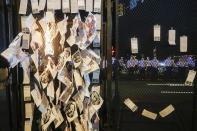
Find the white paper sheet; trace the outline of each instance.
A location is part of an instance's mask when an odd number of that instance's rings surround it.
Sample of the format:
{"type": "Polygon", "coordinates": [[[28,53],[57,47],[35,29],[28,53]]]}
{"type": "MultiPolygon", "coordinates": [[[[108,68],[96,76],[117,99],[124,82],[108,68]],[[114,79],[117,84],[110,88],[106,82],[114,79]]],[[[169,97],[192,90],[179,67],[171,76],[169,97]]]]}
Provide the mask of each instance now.
{"type": "Polygon", "coordinates": [[[70,1],[71,9],[71,13],[78,13],[78,0],[72,0],[70,1]]]}
{"type": "Polygon", "coordinates": [[[172,113],[175,109],[173,109],[175,108],[171,105],[167,106],[166,108],[159,112],[159,113],[161,117],[165,117],[172,113]]]}
{"type": "Polygon", "coordinates": [[[30,38],[30,34],[24,33],[23,35],[22,48],[23,49],[29,49],[30,38]]]}
{"type": "Polygon", "coordinates": [[[72,87],[66,87],[62,93],[60,97],[60,100],[66,104],[67,104],[74,90],[75,89],[71,86],[72,87]]]}
{"type": "Polygon", "coordinates": [[[54,13],[52,11],[48,11],[47,13],[46,11],[46,19],[47,23],[51,22],[55,22],[55,20],[54,13]]]}
{"type": "Polygon", "coordinates": [[[52,111],[55,117],[54,124],[55,124],[55,128],[58,128],[60,125],[64,120],[63,116],[62,116],[61,112],[58,107],[53,106],[52,111]]]}
{"type": "Polygon", "coordinates": [[[160,25],[154,25],[154,41],[160,41],[160,25]]]}
{"type": "Polygon", "coordinates": [[[24,127],[24,131],[31,131],[31,124],[29,120],[26,120],[25,123],[24,127]]]}
{"type": "Polygon", "coordinates": [[[99,14],[95,14],[96,20],[96,30],[101,30],[101,15],[99,14]]]}
{"type": "Polygon", "coordinates": [[[97,70],[93,72],[92,83],[99,83],[100,70],[97,70]]]}
{"type": "Polygon", "coordinates": [[[78,108],[79,108],[80,114],[83,110],[83,102],[80,96],[80,95],[79,91],[74,97],[73,95],[73,99],[74,99],[76,103],[78,108]]]}
{"type": "Polygon", "coordinates": [[[134,54],[138,53],[138,39],[134,37],[135,38],[131,38],[131,52],[134,54]]]}
{"type": "Polygon", "coordinates": [[[168,35],[169,39],[168,37],[169,45],[176,45],[176,41],[175,43],[176,37],[176,31],[172,29],[173,30],[169,30],[169,37],[168,35]]]}
{"type": "Polygon", "coordinates": [[[57,10],[61,9],[61,0],[47,0],[47,9],[48,11],[57,10]]]}
{"type": "Polygon", "coordinates": [[[44,10],[46,5],[46,0],[39,0],[39,11],[44,10]]]}
{"type": "Polygon", "coordinates": [[[97,31],[97,34],[93,42],[93,47],[100,47],[100,31],[97,31]]]}
{"type": "Polygon", "coordinates": [[[39,107],[41,103],[41,101],[42,101],[40,92],[37,86],[35,86],[35,89],[31,91],[31,94],[34,101],[37,107],[39,107]]]}
{"type": "Polygon", "coordinates": [[[23,88],[24,94],[24,101],[30,101],[31,99],[30,86],[24,86],[24,90],[23,88]]]}
{"type": "Polygon", "coordinates": [[[180,52],[187,52],[187,38],[188,40],[187,36],[181,36],[180,39],[180,52]]]}
{"type": "Polygon", "coordinates": [[[185,84],[186,85],[188,86],[192,86],[193,85],[193,81],[194,81],[196,75],[196,71],[192,70],[190,70],[187,77],[185,84]]]}
{"type": "Polygon", "coordinates": [[[32,103],[25,103],[25,118],[30,118],[32,114],[32,103]]]}
{"type": "Polygon", "coordinates": [[[124,104],[128,106],[134,113],[138,108],[135,104],[136,103],[133,103],[128,97],[124,102],[124,104]]]}
{"type": "Polygon", "coordinates": [[[27,6],[28,0],[22,0],[20,1],[19,14],[24,14],[25,15],[27,11],[27,6]]]}
{"type": "Polygon", "coordinates": [[[69,101],[65,108],[65,113],[68,121],[70,122],[74,120],[74,119],[78,117],[77,109],[76,104],[75,102],[69,101]]]}
{"type": "Polygon", "coordinates": [[[94,12],[96,12],[100,13],[101,11],[101,0],[94,0],[94,12]]]}
{"type": "Polygon", "coordinates": [[[38,0],[31,0],[32,12],[34,14],[40,13],[39,12],[38,0]]]}
{"type": "Polygon", "coordinates": [[[80,89],[85,87],[84,86],[83,80],[78,70],[74,70],[73,72],[75,81],[75,84],[78,90],[82,90],[80,89]]]}
{"type": "Polygon", "coordinates": [[[148,118],[155,120],[157,118],[157,114],[149,111],[145,109],[144,109],[142,113],[142,115],[148,118]]]}
{"type": "Polygon", "coordinates": [[[79,10],[85,10],[85,0],[78,0],[78,6],[79,10]]]}
{"type": "Polygon", "coordinates": [[[86,0],[86,11],[88,12],[92,12],[93,10],[93,0],[86,0]]]}
{"type": "Polygon", "coordinates": [[[26,21],[28,17],[29,16],[21,16],[21,28],[22,32],[29,32],[29,29],[26,25],[26,21]]]}
{"type": "Polygon", "coordinates": [[[49,96],[53,98],[54,98],[54,94],[55,96],[54,91],[55,93],[54,89],[54,85],[53,81],[51,81],[48,86],[47,89],[47,96],[49,96]]]}
{"type": "Polygon", "coordinates": [[[70,0],[62,0],[62,12],[65,13],[69,13],[70,11],[70,0]]]}
{"type": "Polygon", "coordinates": [[[103,100],[99,93],[96,91],[92,91],[90,96],[91,100],[91,103],[93,107],[97,110],[100,109],[103,103],[103,100]]]}

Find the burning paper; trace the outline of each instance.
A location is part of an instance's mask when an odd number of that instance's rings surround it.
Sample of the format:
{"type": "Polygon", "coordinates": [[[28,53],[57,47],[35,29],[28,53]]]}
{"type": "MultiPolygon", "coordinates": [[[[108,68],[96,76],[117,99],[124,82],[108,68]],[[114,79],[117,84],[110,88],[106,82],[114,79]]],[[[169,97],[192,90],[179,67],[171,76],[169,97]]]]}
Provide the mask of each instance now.
{"type": "Polygon", "coordinates": [[[76,103],[72,101],[68,102],[68,103],[64,109],[66,113],[67,120],[70,122],[74,120],[74,119],[78,117],[77,108],[76,107],[76,103]]]}
{"type": "Polygon", "coordinates": [[[188,40],[187,36],[181,36],[180,39],[180,52],[187,52],[187,38],[188,40]]]}
{"type": "Polygon", "coordinates": [[[160,25],[154,25],[154,41],[160,41],[160,25]]]}
{"type": "Polygon", "coordinates": [[[142,113],[142,115],[148,118],[155,120],[157,116],[157,114],[149,111],[145,109],[144,109],[142,113]]]}
{"type": "Polygon", "coordinates": [[[176,31],[174,30],[169,30],[169,37],[168,35],[169,39],[168,37],[169,45],[176,45],[175,41],[176,39],[176,31]]]}
{"type": "Polygon", "coordinates": [[[133,103],[128,97],[124,102],[125,106],[126,104],[128,108],[129,107],[134,113],[138,108],[135,104],[136,103],[133,103]]]}
{"type": "Polygon", "coordinates": [[[138,39],[134,37],[135,38],[131,38],[131,52],[134,54],[138,53],[138,39]]]}
{"type": "Polygon", "coordinates": [[[19,14],[24,14],[25,15],[27,11],[27,6],[28,0],[22,0],[20,1],[19,14]]]}
{"type": "Polygon", "coordinates": [[[159,113],[161,117],[165,117],[172,113],[175,109],[174,108],[172,105],[170,105],[161,111],[159,113]]]}
{"type": "Polygon", "coordinates": [[[196,71],[192,70],[190,70],[187,77],[185,84],[187,86],[192,86],[193,85],[193,81],[194,81],[196,75],[196,71]]]}

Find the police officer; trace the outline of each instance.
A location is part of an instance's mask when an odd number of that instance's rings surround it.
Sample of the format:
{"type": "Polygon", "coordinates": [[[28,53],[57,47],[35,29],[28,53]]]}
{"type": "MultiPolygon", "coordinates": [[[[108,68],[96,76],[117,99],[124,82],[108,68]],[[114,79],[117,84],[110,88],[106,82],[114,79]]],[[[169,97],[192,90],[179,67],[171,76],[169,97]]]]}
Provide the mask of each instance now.
{"type": "Polygon", "coordinates": [[[145,78],[145,68],[146,66],[145,61],[143,56],[139,62],[139,67],[140,73],[140,77],[143,81],[145,78]]]}
{"type": "Polygon", "coordinates": [[[178,59],[180,60],[177,62],[178,70],[179,78],[182,82],[185,78],[185,65],[184,58],[182,57],[178,59]]]}
{"type": "Polygon", "coordinates": [[[145,61],[146,66],[145,64],[146,67],[146,79],[150,79],[151,77],[151,62],[148,56],[146,60],[145,61]]]}
{"type": "Polygon", "coordinates": [[[165,77],[166,81],[167,79],[170,80],[171,80],[172,76],[171,75],[173,60],[171,58],[171,56],[170,56],[166,59],[165,59],[164,63],[166,67],[165,77]]]}
{"type": "Polygon", "coordinates": [[[156,55],[151,61],[151,65],[152,65],[151,69],[152,73],[151,76],[152,80],[157,80],[158,78],[158,70],[159,60],[158,62],[156,55]]]}

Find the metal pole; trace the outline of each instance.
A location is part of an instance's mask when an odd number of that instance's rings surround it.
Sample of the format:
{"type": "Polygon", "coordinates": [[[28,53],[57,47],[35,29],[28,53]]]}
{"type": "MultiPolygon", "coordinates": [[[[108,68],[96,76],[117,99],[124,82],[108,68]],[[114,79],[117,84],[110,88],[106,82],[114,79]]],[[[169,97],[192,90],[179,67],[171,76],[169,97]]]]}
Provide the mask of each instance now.
{"type": "Polygon", "coordinates": [[[110,123],[111,119],[110,113],[111,111],[111,84],[112,68],[111,64],[112,62],[112,21],[111,8],[112,4],[111,6],[111,0],[107,0],[107,122],[110,123]]]}

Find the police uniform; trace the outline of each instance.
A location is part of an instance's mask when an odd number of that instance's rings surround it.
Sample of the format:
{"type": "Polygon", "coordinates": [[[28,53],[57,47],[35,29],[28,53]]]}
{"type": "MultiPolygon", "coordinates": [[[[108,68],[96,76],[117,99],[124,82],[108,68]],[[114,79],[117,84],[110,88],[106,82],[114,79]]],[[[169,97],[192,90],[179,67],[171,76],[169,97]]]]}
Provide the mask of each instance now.
{"type": "Polygon", "coordinates": [[[158,78],[158,67],[159,61],[155,58],[151,60],[151,66],[152,64],[151,70],[152,72],[151,77],[153,80],[157,80],[158,78]]]}
{"type": "Polygon", "coordinates": [[[145,65],[146,63],[145,67],[146,65],[146,78],[149,79],[151,78],[151,62],[148,57],[146,61],[145,59],[145,65]]]}
{"type": "Polygon", "coordinates": [[[140,77],[141,79],[145,79],[145,70],[146,64],[145,66],[145,61],[146,60],[142,59],[139,61],[140,73],[140,77]]]}

